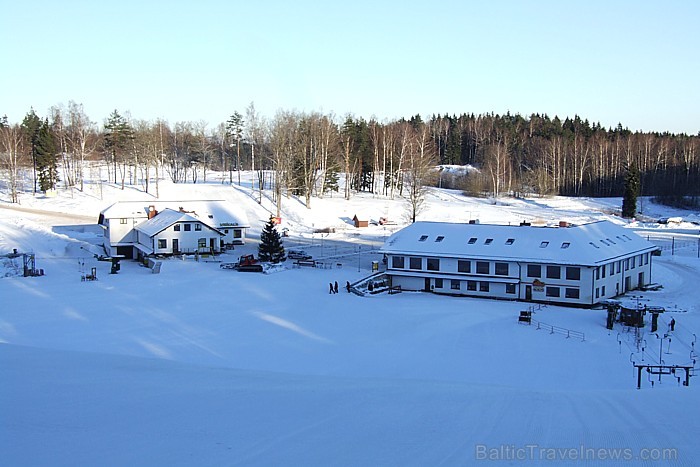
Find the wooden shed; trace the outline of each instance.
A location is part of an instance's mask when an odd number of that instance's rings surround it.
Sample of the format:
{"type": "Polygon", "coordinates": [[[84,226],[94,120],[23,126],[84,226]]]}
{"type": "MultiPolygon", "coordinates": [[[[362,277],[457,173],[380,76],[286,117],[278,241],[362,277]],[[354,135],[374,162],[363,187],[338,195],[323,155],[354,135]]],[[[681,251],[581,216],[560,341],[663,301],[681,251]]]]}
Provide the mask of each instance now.
{"type": "Polygon", "coordinates": [[[368,220],[360,220],[360,219],[356,214],[353,218],[353,220],[355,227],[359,228],[360,227],[368,227],[368,220]]]}

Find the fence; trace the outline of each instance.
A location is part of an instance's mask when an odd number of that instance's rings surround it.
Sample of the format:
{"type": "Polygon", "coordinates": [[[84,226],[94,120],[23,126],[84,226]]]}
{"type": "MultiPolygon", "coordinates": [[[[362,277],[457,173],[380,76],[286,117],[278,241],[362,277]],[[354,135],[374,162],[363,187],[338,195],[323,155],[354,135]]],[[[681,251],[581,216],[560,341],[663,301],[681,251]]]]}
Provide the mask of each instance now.
{"type": "Polygon", "coordinates": [[[543,329],[550,332],[550,334],[560,334],[564,335],[568,338],[576,338],[585,341],[585,333],[560,327],[551,325],[538,321],[534,319],[531,319],[532,324],[536,324],[536,329],[543,329]]]}

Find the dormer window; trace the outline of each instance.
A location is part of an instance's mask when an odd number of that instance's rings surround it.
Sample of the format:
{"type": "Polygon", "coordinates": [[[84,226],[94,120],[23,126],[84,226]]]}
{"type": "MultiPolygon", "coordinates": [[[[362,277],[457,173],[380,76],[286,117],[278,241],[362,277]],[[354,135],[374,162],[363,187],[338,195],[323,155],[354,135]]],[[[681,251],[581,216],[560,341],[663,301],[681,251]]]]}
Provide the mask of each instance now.
{"type": "Polygon", "coordinates": [[[569,248],[570,244],[570,242],[563,242],[561,246],[562,249],[566,249],[569,248]]]}
{"type": "Polygon", "coordinates": [[[490,245],[493,241],[493,239],[491,238],[487,238],[484,243],[486,244],[484,245],[490,245]]]}
{"type": "Polygon", "coordinates": [[[435,242],[442,242],[442,241],[444,238],[444,236],[437,236],[435,240],[435,242]]]}
{"type": "Polygon", "coordinates": [[[540,245],[540,248],[546,248],[548,246],[549,242],[547,241],[542,241],[540,245]]]}
{"type": "Polygon", "coordinates": [[[469,239],[468,244],[472,244],[476,243],[477,239],[476,237],[473,237],[469,239]]]}
{"type": "Polygon", "coordinates": [[[424,241],[428,238],[428,235],[422,235],[419,239],[419,241],[423,242],[424,241]]]}
{"type": "Polygon", "coordinates": [[[508,238],[505,243],[507,245],[512,245],[514,243],[515,239],[513,238],[508,238]]]}

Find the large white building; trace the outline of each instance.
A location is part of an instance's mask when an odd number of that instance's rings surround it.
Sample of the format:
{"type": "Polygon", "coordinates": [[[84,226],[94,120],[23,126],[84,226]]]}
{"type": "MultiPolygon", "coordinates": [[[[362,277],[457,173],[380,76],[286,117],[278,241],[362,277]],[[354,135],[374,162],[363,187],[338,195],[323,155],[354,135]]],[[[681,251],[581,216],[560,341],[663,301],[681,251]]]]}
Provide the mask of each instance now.
{"type": "Polygon", "coordinates": [[[430,222],[416,222],[390,236],[381,250],[387,257],[387,273],[392,286],[399,286],[404,290],[423,290],[437,293],[590,306],[623,293],[651,283],[652,255],[657,247],[633,232],[608,221],[600,221],[584,225],[553,227],[516,226],[430,222]]]}
{"type": "Polygon", "coordinates": [[[139,201],[117,202],[108,207],[101,212],[98,222],[103,228],[105,250],[109,256],[122,256],[126,258],[139,258],[155,254],[174,254],[204,252],[218,252],[227,247],[245,244],[246,231],[249,227],[246,216],[231,203],[223,200],[200,200],[198,201],[139,201]]]}

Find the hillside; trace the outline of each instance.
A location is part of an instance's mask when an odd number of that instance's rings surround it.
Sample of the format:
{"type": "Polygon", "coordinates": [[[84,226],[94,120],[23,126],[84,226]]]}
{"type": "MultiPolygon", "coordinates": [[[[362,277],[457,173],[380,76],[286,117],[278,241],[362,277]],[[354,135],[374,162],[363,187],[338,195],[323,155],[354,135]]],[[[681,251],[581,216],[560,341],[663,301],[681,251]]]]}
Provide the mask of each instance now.
{"type": "MultiPolygon", "coordinates": [[[[700,383],[693,377],[689,387],[680,387],[674,377],[646,377],[639,391],[630,358],[663,359],[666,363],[688,364],[700,324],[700,301],[695,286],[700,268],[697,252],[697,225],[687,222],[672,226],[651,222],[653,218],[689,216],[645,202],[649,223],[628,223],[613,215],[621,200],[553,198],[488,200],[468,198],[455,191],[431,189],[421,220],[470,221],[505,223],[609,220],[631,228],[645,228],[674,239],[675,252],[654,259],[654,281],[665,286],[660,291],[635,293],[633,299],[668,308],[660,319],[662,332],[673,316],[678,323],[671,342],[646,333],[642,350],[622,327],[611,332],[605,329],[605,311],[546,306],[536,311],[538,321],[584,333],[584,341],[516,322],[524,303],[408,293],[362,297],[346,293],[328,294],[328,282],[354,281],[370,274],[375,250],[386,236],[403,225],[404,202],[362,193],[347,201],[338,196],[312,200],[311,210],[294,198],[283,200],[283,226],[289,229],[285,247],[301,246],[319,258],[332,258],[332,269],[279,268],[269,274],[244,274],[220,269],[217,262],[166,259],[159,275],[133,262],[123,262],[120,274],[109,274],[109,263],[96,261],[101,232],[95,225],[99,211],[117,200],[149,198],[142,191],[105,185],[89,187],[85,193],[59,191],[56,197],[22,195],[20,208],[0,202],[0,251],[33,252],[44,277],[18,277],[16,260],[0,259],[0,297],[6,305],[0,309],[0,386],[0,451],[8,465],[467,465],[486,459],[535,465],[554,459],[567,465],[695,465],[700,454],[695,435],[700,429],[695,409],[700,402],[700,383]],[[350,222],[355,213],[373,222],[385,215],[399,224],[355,229],[350,222]],[[81,273],[95,266],[98,281],[81,282],[81,273]],[[314,230],[333,226],[335,233],[317,234],[314,230]]],[[[265,196],[259,204],[247,183],[231,187],[217,181],[205,184],[160,184],[160,199],[225,199],[242,206],[252,227],[247,245],[223,256],[225,261],[256,249],[256,239],[273,206],[265,196]]]]}

